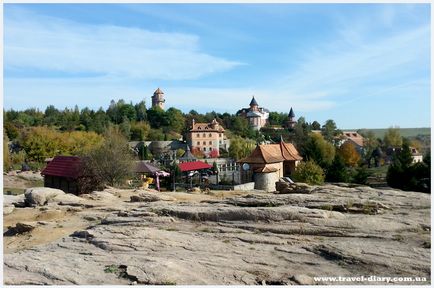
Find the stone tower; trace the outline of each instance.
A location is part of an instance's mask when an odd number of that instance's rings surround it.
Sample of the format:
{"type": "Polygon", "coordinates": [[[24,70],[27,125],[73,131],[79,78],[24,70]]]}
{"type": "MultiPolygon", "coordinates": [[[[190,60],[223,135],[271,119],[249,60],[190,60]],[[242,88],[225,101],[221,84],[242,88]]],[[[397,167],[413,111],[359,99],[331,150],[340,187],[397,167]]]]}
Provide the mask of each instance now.
{"type": "Polygon", "coordinates": [[[290,111],[288,115],[287,127],[290,128],[294,128],[294,127],[297,122],[295,120],[295,114],[292,107],[291,107],[290,111]]]}
{"type": "Polygon", "coordinates": [[[152,97],[152,107],[158,107],[164,110],[164,101],[165,103],[164,95],[164,91],[163,93],[159,87],[154,93],[152,97]]]}

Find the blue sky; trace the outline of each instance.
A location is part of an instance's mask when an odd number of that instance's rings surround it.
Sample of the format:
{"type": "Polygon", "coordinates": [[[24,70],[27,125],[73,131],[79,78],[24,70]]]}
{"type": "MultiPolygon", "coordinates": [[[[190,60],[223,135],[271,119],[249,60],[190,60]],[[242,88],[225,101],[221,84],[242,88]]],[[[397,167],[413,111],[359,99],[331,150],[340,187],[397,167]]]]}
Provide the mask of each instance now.
{"type": "Polygon", "coordinates": [[[308,122],[316,120],[323,124],[327,119],[334,119],[340,128],[380,128],[395,125],[402,127],[430,127],[430,4],[169,4],[4,4],[4,109],[44,108],[52,104],[59,108],[74,107],[107,108],[111,99],[122,99],[136,103],[144,99],[149,104],[153,91],[159,86],[165,93],[167,107],[175,107],[187,112],[194,109],[200,112],[216,111],[234,113],[242,107],[247,107],[253,94],[260,105],[272,111],[288,112],[292,106],[297,117],[304,116],[308,122]]]}

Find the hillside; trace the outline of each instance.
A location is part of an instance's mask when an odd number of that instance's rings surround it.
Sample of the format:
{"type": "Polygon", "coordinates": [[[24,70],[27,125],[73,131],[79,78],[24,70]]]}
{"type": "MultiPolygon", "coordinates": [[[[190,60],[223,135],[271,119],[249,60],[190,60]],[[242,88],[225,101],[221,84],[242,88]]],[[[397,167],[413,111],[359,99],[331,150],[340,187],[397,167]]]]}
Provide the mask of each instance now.
{"type": "MultiPolygon", "coordinates": [[[[431,135],[431,128],[427,127],[422,127],[424,128],[399,128],[401,136],[406,137],[415,137],[419,135],[431,135]]],[[[379,138],[383,138],[388,129],[389,128],[373,129],[368,129],[362,128],[360,129],[341,129],[344,131],[349,131],[368,130],[373,131],[376,137],[379,138]]]]}

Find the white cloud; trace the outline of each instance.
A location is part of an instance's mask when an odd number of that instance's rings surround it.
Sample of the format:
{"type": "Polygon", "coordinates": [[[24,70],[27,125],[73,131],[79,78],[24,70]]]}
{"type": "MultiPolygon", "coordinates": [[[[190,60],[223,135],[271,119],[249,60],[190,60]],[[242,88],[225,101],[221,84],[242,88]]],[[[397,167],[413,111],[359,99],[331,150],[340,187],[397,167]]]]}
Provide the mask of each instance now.
{"type": "MultiPolygon", "coordinates": [[[[430,43],[430,26],[423,26],[416,29],[406,31],[397,35],[386,37],[376,41],[365,40],[357,46],[350,46],[345,42],[336,40],[318,49],[313,49],[309,51],[302,57],[304,61],[292,72],[282,79],[278,85],[284,91],[290,90],[292,94],[299,98],[320,99],[336,102],[346,100],[350,97],[358,97],[364,94],[377,94],[378,83],[384,88],[396,86],[404,81],[412,81],[428,77],[422,71],[429,68],[430,43]]],[[[358,35],[357,39],[366,38],[358,35]]]]}
{"type": "Polygon", "coordinates": [[[154,32],[138,28],[106,25],[94,25],[77,23],[50,17],[36,15],[26,12],[9,14],[5,19],[5,59],[5,68],[19,68],[45,70],[58,72],[75,73],[91,73],[121,77],[131,77],[149,79],[182,80],[187,79],[196,79],[207,74],[229,70],[242,64],[238,62],[212,56],[200,51],[199,38],[195,35],[176,33],[166,33],[154,32]]]}

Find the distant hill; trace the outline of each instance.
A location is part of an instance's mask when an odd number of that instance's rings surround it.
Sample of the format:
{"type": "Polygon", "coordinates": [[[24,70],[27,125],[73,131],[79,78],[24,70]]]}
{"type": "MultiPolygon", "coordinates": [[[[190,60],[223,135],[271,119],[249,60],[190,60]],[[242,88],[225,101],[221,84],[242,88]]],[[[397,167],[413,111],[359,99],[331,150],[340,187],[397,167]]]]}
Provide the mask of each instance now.
{"type": "MultiPolygon", "coordinates": [[[[432,134],[429,127],[425,127],[423,128],[400,128],[400,132],[401,136],[406,137],[414,137],[420,135],[428,135],[432,134]]],[[[389,128],[381,129],[367,129],[361,128],[363,129],[341,129],[344,131],[350,131],[365,130],[369,130],[373,131],[376,137],[379,138],[383,138],[384,135],[388,129],[389,128]]]]}

